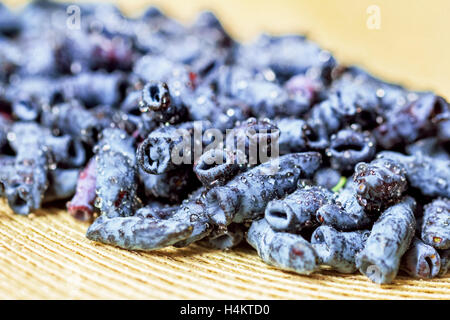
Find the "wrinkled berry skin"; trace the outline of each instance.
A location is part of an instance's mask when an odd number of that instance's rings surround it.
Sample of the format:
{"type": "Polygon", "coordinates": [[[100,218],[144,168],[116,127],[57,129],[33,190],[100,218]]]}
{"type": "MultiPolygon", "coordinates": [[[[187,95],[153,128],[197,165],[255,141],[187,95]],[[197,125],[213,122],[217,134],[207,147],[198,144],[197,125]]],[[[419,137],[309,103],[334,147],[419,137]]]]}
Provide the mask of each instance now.
{"type": "Polygon", "coordinates": [[[399,269],[401,258],[408,249],[413,239],[415,231],[416,225],[414,214],[416,203],[413,198],[406,196],[398,203],[385,210],[374,224],[369,237],[364,248],[356,257],[356,267],[371,280],[376,283],[381,284],[391,283],[396,276],[399,269]]]}
{"type": "Polygon", "coordinates": [[[388,113],[386,122],[375,129],[374,133],[378,143],[385,149],[389,149],[401,144],[409,144],[421,138],[428,137],[436,133],[437,129],[435,119],[436,115],[448,110],[448,104],[443,98],[431,93],[422,94],[417,100],[416,100],[388,113]]]}
{"type": "Polygon", "coordinates": [[[279,142],[279,148],[280,154],[284,154],[314,150],[324,150],[328,145],[328,137],[321,129],[319,125],[300,119],[287,118],[283,118],[275,121],[276,125],[280,129],[279,142]]]}
{"type": "Polygon", "coordinates": [[[210,223],[206,208],[205,194],[206,192],[204,188],[200,188],[190,196],[187,200],[183,202],[179,208],[174,214],[175,217],[181,221],[189,222],[193,232],[188,236],[174,244],[175,247],[185,247],[208,236],[213,229],[213,225],[210,223]]]}
{"type": "Polygon", "coordinates": [[[306,187],[303,189],[299,189],[282,199],[276,199],[269,202],[265,210],[265,218],[273,230],[283,232],[298,233],[305,228],[312,228],[318,224],[316,220],[316,213],[319,208],[331,200],[332,196],[332,192],[320,187],[306,187]]]}
{"type": "Polygon", "coordinates": [[[328,97],[322,102],[316,105],[312,108],[311,117],[324,123],[327,129],[329,134],[335,133],[340,129],[355,123],[361,126],[364,130],[373,128],[377,126],[379,119],[383,120],[382,115],[388,110],[392,109],[397,105],[397,101],[403,100],[408,92],[400,86],[389,84],[373,77],[363,70],[355,67],[350,67],[343,71],[341,75],[332,83],[328,97]]]}
{"type": "Polygon", "coordinates": [[[48,149],[45,145],[43,131],[41,127],[35,123],[29,122],[17,122],[11,127],[9,143],[16,154],[13,172],[10,173],[6,185],[5,194],[8,200],[9,205],[15,213],[23,215],[28,215],[32,210],[40,208],[44,194],[48,186],[48,175],[49,167],[54,165],[52,156],[48,149]]]}
{"type": "Polygon", "coordinates": [[[156,111],[160,111],[166,109],[170,106],[171,101],[169,89],[166,83],[160,82],[152,81],[147,83],[142,90],[141,106],[141,111],[146,112],[149,110],[156,111]]]}
{"type": "Polygon", "coordinates": [[[97,153],[95,158],[96,164],[96,191],[97,195],[96,204],[102,214],[106,214],[109,218],[117,216],[132,216],[139,205],[140,201],[136,196],[137,186],[136,162],[135,155],[134,140],[123,131],[116,128],[110,128],[103,130],[101,139],[96,147],[97,153]]]}
{"type": "Polygon", "coordinates": [[[188,237],[192,232],[192,228],[188,223],[181,221],[152,219],[136,216],[122,217],[120,212],[115,214],[111,214],[112,218],[103,215],[96,219],[90,226],[87,231],[86,236],[90,240],[107,244],[130,250],[142,250],[146,251],[153,250],[169,246],[184,238],[188,237]]]}
{"type": "Polygon", "coordinates": [[[313,232],[311,239],[311,243],[318,257],[318,263],[330,266],[339,272],[344,273],[354,273],[357,269],[355,262],[355,255],[365,247],[365,244],[370,234],[370,231],[364,230],[349,232],[340,232],[329,226],[320,226],[313,232]]]}
{"type": "Polygon", "coordinates": [[[186,122],[179,125],[167,126],[162,127],[152,132],[139,146],[136,153],[138,164],[141,169],[150,174],[162,174],[170,171],[183,164],[193,164],[196,156],[194,146],[198,149],[198,144],[203,144],[203,140],[202,133],[211,126],[209,122],[186,122]],[[174,151],[177,155],[181,156],[176,162],[173,156],[174,151]],[[197,135],[193,134],[197,131],[197,135]]]}
{"type": "Polygon", "coordinates": [[[407,179],[410,186],[419,190],[425,196],[450,198],[450,184],[448,178],[450,175],[449,161],[420,155],[407,156],[397,152],[389,151],[383,151],[378,154],[376,158],[387,159],[392,159],[397,162],[402,164],[405,169],[407,179]]]}
{"type": "Polygon", "coordinates": [[[143,88],[141,92],[141,98],[139,102],[139,109],[142,114],[142,121],[147,122],[163,123],[176,124],[187,118],[187,111],[186,106],[172,98],[167,83],[159,81],[149,81],[143,88]]]}
{"type": "Polygon", "coordinates": [[[364,207],[366,211],[373,212],[378,212],[399,200],[408,186],[405,175],[406,171],[402,164],[391,159],[377,159],[368,164],[364,163],[358,164],[355,168],[355,173],[353,178],[356,185],[357,198],[359,203],[364,207]]]}
{"type": "Polygon", "coordinates": [[[402,258],[401,265],[401,269],[406,272],[411,276],[415,278],[419,278],[428,279],[436,277],[438,275],[441,268],[441,260],[439,255],[437,251],[432,247],[422,242],[419,238],[415,237],[410,247],[407,251],[402,258]]]}
{"type": "Polygon", "coordinates": [[[265,219],[262,219],[253,221],[247,233],[246,239],[251,246],[257,250],[258,254],[265,263],[286,270],[307,275],[312,273],[318,270],[317,257],[312,245],[300,236],[283,232],[277,232],[272,229],[265,219]]]}
{"type": "Polygon", "coordinates": [[[296,189],[298,179],[311,177],[320,165],[321,157],[319,153],[313,152],[305,152],[285,155],[255,167],[248,171],[238,175],[224,186],[219,186],[212,189],[206,194],[207,209],[211,220],[214,224],[221,225],[227,225],[233,222],[240,223],[245,221],[254,219],[262,214],[268,202],[274,199],[280,198],[296,189]]]}
{"type": "MultiPolygon", "coordinates": [[[[151,219],[159,221],[165,221],[166,224],[175,224],[185,223],[189,225],[192,232],[177,236],[177,241],[171,244],[176,247],[185,247],[208,236],[212,232],[212,227],[206,214],[204,199],[205,188],[200,188],[186,198],[180,206],[162,206],[150,204],[137,210],[135,216],[145,219],[151,219]]],[[[167,240],[171,237],[170,232],[172,231],[179,232],[175,229],[168,229],[166,236],[167,240]]],[[[157,244],[161,246],[163,244],[157,244]]]]}
{"type": "Polygon", "coordinates": [[[441,267],[438,276],[442,277],[445,276],[450,269],[450,249],[446,249],[448,250],[444,250],[438,251],[439,253],[441,263],[441,267]]]}
{"type": "Polygon", "coordinates": [[[421,238],[427,244],[437,249],[445,250],[446,249],[450,249],[450,198],[438,198],[425,206],[422,225],[421,238]]]}
{"type": "Polygon", "coordinates": [[[134,74],[145,82],[156,81],[160,81],[166,83],[170,91],[171,99],[171,105],[174,106],[181,107],[182,97],[191,93],[194,86],[189,75],[190,73],[187,66],[182,64],[171,61],[168,58],[161,55],[144,55],[135,63],[133,68],[134,74]]]}
{"type": "Polygon", "coordinates": [[[94,203],[96,196],[96,163],[95,158],[91,158],[85,168],[80,172],[77,183],[75,195],[73,197],[67,204],[67,208],[70,215],[79,220],[84,221],[91,221],[93,217],[94,213],[94,203]]]}
{"type": "Polygon", "coordinates": [[[194,168],[193,169],[197,177],[205,187],[210,188],[219,185],[223,185],[240,172],[245,170],[247,166],[238,163],[237,154],[239,152],[226,151],[222,149],[211,149],[208,151],[204,152],[194,164],[194,168]]]}
{"type": "Polygon", "coordinates": [[[264,158],[275,157],[278,155],[277,150],[280,133],[280,131],[278,127],[268,119],[258,120],[255,118],[248,118],[245,122],[238,124],[226,134],[226,148],[229,150],[237,150],[246,152],[243,160],[239,159],[239,163],[243,163],[247,159],[246,163],[250,166],[252,166],[268,161],[264,158]]]}
{"type": "Polygon", "coordinates": [[[198,186],[199,182],[195,180],[195,175],[188,167],[181,167],[162,174],[151,174],[147,173],[141,169],[138,172],[141,183],[144,189],[145,195],[148,197],[160,199],[166,199],[172,203],[178,203],[191,191],[198,186]]]}
{"type": "Polygon", "coordinates": [[[330,157],[331,166],[336,169],[340,170],[344,172],[349,172],[353,171],[355,165],[360,162],[369,162],[374,158],[376,149],[376,144],[374,139],[368,131],[363,132],[359,132],[350,128],[341,130],[336,134],[331,137],[328,156],[330,157]]]}
{"type": "Polygon", "coordinates": [[[214,230],[205,238],[203,243],[207,246],[214,249],[225,250],[232,249],[238,245],[244,240],[245,236],[244,234],[245,230],[244,226],[241,224],[235,224],[233,223],[229,225],[224,229],[220,228],[214,230]]]}
{"type": "Polygon", "coordinates": [[[346,186],[339,193],[335,195],[330,203],[325,204],[316,211],[316,220],[320,222],[323,225],[331,226],[340,231],[354,231],[369,228],[372,222],[370,215],[365,211],[363,206],[358,202],[356,188],[355,184],[351,181],[348,181],[346,186]]]}

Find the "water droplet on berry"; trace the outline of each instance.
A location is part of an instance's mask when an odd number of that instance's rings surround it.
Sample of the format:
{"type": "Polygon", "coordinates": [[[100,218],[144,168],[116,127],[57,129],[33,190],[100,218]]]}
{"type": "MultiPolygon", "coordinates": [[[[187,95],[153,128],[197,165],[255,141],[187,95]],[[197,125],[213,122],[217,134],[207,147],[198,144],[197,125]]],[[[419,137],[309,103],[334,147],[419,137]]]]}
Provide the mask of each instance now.
{"type": "Polygon", "coordinates": [[[367,165],[364,163],[359,163],[356,167],[357,174],[358,173],[365,171],[367,169],[367,165]]]}
{"type": "Polygon", "coordinates": [[[438,177],[437,182],[439,186],[439,187],[443,189],[447,187],[447,183],[444,179],[440,178],[439,179],[438,177]]]}
{"type": "Polygon", "coordinates": [[[98,208],[101,208],[102,204],[102,199],[99,197],[97,197],[94,203],[94,206],[98,208]]]}
{"type": "Polygon", "coordinates": [[[230,108],[230,110],[229,108],[226,112],[227,116],[231,117],[235,115],[235,111],[234,110],[230,108]]]}
{"type": "Polygon", "coordinates": [[[385,91],[381,88],[379,88],[376,92],[377,97],[379,98],[383,98],[385,95],[385,91]]]}
{"type": "Polygon", "coordinates": [[[16,134],[12,132],[8,132],[7,135],[7,139],[12,142],[16,140],[16,134]]]}

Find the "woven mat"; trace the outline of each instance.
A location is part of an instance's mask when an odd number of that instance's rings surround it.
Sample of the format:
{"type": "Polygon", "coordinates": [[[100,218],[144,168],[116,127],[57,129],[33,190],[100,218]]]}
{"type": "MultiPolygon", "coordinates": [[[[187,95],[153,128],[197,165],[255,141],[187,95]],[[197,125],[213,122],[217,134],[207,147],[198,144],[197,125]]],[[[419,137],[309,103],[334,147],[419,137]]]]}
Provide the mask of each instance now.
{"type": "Polygon", "coordinates": [[[450,277],[431,280],[411,280],[401,275],[393,284],[385,286],[375,285],[360,275],[339,275],[327,270],[310,276],[304,276],[278,270],[262,263],[251,248],[244,246],[232,251],[219,251],[207,249],[196,245],[181,249],[170,248],[149,253],[127,251],[89,241],[84,236],[87,224],[75,221],[63,209],[43,209],[28,217],[14,215],[2,199],[0,205],[0,298],[7,299],[231,299],[450,299],[450,277]]]}

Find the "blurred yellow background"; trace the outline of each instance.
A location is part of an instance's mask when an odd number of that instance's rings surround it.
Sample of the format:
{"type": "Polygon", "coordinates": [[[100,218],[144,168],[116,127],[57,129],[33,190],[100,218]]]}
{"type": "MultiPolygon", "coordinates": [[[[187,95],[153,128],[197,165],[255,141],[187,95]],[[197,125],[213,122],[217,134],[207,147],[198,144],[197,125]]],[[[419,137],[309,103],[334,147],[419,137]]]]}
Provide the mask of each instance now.
{"type": "MultiPolygon", "coordinates": [[[[193,20],[197,12],[203,9],[210,9],[214,11],[233,35],[241,40],[250,40],[262,31],[273,33],[305,33],[325,48],[333,52],[341,62],[361,65],[370,71],[389,80],[402,83],[417,89],[432,89],[450,99],[450,18],[450,1],[446,0],[279,0],[155,0],[151,1],[139,0],[113,0],[122,10],[131,15],[135,15],[152,3],[157,5],[170,15],[186,23],[193,20]],[[380,29],[369,29],[366,24],[371,15],[367,13],[367,8],[373,5],[379,6],[381,22],[380,29]]],[[[27,2],[19,0],[5,0],[6,4],[16,8],[27,2]]]]}

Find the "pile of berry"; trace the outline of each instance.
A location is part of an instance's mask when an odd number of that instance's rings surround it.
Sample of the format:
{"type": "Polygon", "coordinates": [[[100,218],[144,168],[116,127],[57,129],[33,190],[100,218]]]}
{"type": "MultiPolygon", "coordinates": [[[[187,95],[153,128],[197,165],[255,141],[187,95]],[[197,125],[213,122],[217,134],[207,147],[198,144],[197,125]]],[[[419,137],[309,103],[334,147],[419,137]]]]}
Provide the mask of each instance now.
{"type": "Polygon", "coordinates": [[[201,13],[192,25],[185,27],[151,7],[138,18],[125,17],[115,6],[104,4],[80,4],[77,9],[65,4],[38,0],[15,14],[0,4],[0,194],[16,214],[27,215],[48,202],[67,201],[68,212],[76,219],[92,222],[87,232],[88,239],[132,250],[153,250],[169,246],[181,247],[197,242],[217,249],[231,249],[246,240],[267,264],[307,275],[327,266],[343,273],[361,272],[377,283],[390,283],[401,268],[413,277],[430,278],[445,274],[450,266],[450,108],[446,100],[430,92],[415,92],[377,79],[360,69],[339,65],[332,55],[304,37],[295,35],[277,36],[262,35],[252,43],[242,45],[231,38],[214,15],[208,12],[201,13]],[[180,145],[179,128],[193,135],[191,146],[201,146],[206,151],[199,155],[183,149],[190,162],[176,163],[171,157],[180,145]],[[243,149],[226,147],[223,143],[207,149],[213,142],[206,133],[211,127],[222,132],[232,131],[243,149]],[[275,152],[267,143],[276,140],[280,157],[267,160],[259,156],[249,159],[251,142],[270,154],[275,152]],[[276,162],[277,170],[268,173],[276,162]]]}

